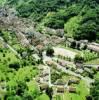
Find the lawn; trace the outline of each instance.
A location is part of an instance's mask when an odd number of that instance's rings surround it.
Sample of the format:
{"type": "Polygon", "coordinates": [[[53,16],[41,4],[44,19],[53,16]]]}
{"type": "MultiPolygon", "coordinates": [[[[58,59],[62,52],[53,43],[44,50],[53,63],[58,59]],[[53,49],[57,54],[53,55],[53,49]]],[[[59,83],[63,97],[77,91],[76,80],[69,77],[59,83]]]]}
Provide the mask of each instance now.
{"type": "Polygon", "coordinates": [[[64,74],[62,77],[62,81],[63,80],[66,82],[70,80],[71,79],[80,79],[76,77],[68,74],[64,74]]]}
{"type": "Polygon", "coordinates": [[[99,58],[97,59],[95,59],[87,62],[84,64],[99,64],[99,58]]]}
{"type": "Polygon", "coordinates": [[[37,100],[50,100],[48,96],[45,94],[43,94],[36,99],[37,100]]]}
{"type": "Polygon", "coordinates": [[[22,45],[17,43],[18,44],[14,44],[12,47],[16,50],[20,50],[18,49],[22,48],[22,45]]]}
{"type": "Polygon", "coordinates": [[[0,0],[0,5],[5,3],[6,0],[0,0]]]}
{"type": "Polygon", "coordinates": [[[10,64],[11,63],[15,62],[19,62],[19,60],[16,56],[10,49],[5,47],[4,43],[1,41],[0,42],[0,63],[10,64]]]}
{"type": "Polygon", "coordinates": [[[97,72],[97,73],[94,77],[96,78],[94,79],[99,79],[99,72],[97,72]]]}
{"type": "Polygon", "coordinates": [[[5,73],[8,74],[6,73],[9,69],[8,65],[9,67],[9,64],[13,63],[18,62],[20,63],[20,59],[18,59],[14,53],[10,50],[8,48],[4,48],[2,44],[0,44],[0,80],[3,76],[3,79],[5,79],[5,73]],[[4,73],[3,74],[3,72],[4,72],[4,73]]]}
{"type": "Polygon", "coordinates": [[[3,50],[3,52],[0,52],[0,59],[1,61],[0,62],[4,62],[8,64],[15,62],[19,62],[19,59],[15,56],[17,55],[13,54],[13,52],[8,49],[7,50],[3,50]]]}

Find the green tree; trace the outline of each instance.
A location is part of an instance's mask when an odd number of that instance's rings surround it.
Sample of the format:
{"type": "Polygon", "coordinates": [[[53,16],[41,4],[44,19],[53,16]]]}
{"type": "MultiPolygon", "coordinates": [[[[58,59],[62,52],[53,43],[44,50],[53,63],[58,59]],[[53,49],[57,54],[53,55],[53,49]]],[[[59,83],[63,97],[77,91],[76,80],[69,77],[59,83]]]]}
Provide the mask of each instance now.
{"type": "Polygon", "coordinates": [[[50,46],[48,46],[46,51],[46,55],[49,56],[53,56],[54,52],[54,49],[50,46]]]}
{"type": "Polygon", "coordinates": [[[86,39],[90,41],[95,40],[96,40],[96,26],[95,22],[90,21],[86,23],[85,23],[81,26],[77,29],[79,30],[76,30],[74,36],[73,37],[78,40],[82,39],[86,39]]]}
{"type": "Polygon", "coordinates": [[[81,63],[85,60],[84,59],[80,54],[77,54],[74,59],[74,62],[77,63],[81,63]]]}
{"type": "Polygon", "coordinates": [[[80,16],[76,16],[72,18],[65,24],[64,29],[64,30],[68,37],[74,37],[74,33],[76,36],[76,33],[75,33],[78,29],[80,25],[80,23],[82,19],[82,17],[80,16]]]}
{"type": "Polygon", "coordinates": [[[98,100],[99,98],[99,78],[97,79],[96,79],[91,89],[89,90],[91,90],[90,93],[93,99],[94,100],[98,100]]]}
{"type": "Polygon", "coordinates": [[[50,100],[52,100],[53,90],[52,88],[48,87],[46,90],[46,94],[49,96],[50,100]]]}
{"type": "Polygon", "coordinates": [[[20,68],[20,64],[17,62],[9,64],[9,68],[13,68],[17,70],[20,68]]]}

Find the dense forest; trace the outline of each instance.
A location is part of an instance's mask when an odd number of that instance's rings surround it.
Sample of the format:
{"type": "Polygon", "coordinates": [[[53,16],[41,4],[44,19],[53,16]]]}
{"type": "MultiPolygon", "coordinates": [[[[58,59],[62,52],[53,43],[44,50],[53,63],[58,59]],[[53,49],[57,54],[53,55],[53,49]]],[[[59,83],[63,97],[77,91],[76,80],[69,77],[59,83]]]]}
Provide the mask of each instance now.
{"type": "Polygon", "coordinates": [[[27,0],[29,1],[23,0],[7,0],[7,4],[11,4],[9,5],[16,7],[17,11],[18,11],[18,15],[22,17],[30,18],[34,21],[38,22],[41,26],[42,25],[52,28],[57,29],[64,29],[65,32],[68,37],[72,37],[78,40],[81,39],[88,39],[90,41],[95,40],[99,41],[99,1],[97,0],[27,0]]]}

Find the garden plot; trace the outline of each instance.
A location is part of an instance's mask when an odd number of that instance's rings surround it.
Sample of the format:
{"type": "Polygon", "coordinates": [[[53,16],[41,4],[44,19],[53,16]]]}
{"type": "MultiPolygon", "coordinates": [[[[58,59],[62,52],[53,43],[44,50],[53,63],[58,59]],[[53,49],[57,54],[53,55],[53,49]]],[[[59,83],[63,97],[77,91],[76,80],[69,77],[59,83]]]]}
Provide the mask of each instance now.
{"type": "Polygon", "coordinates": [[[58,56],[58,55],[71,58],[72,59],[74,59],[76,54],[77,54],[77,53],[66,49],[57,47],[53,47],[54,51],[54,55],[58,56]]]}

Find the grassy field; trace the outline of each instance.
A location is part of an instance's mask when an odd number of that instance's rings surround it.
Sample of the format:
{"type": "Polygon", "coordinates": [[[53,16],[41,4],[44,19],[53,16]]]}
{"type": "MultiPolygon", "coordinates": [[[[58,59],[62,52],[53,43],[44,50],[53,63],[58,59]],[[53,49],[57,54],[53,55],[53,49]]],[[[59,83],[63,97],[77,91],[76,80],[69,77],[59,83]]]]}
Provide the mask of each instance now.
{"type": "Polygon", "coordinates": [[[3,44],[4,43],[0,41],[0,63],[4,63],[3,62],[7,64],[14,62],[18,62],[19,60],[16,56],[9,48],[5,48],[3,44]]]}
{"type": "Polygon", "coordinates": [[[20,62],[20,58],[19,60],[14,53],[7,48],[5,48],[4,49],[3,44],[4,43],[0,42],[0,80],[5,79],[7,74],[8,69],[9,71],[9,66],[8,68],[9,64],[17,62],[20,62]],[[6,75],[5,76],[5,74],[6,74],[6,75]]]}
{"type": "Polygon", "coordinates": [[[17,44],[12,45],[12,47],[16,50],[20,50],[18,49],[22,48],[22,45],[17,43],[17,44]]]}
{"type": "Polygon", "coordinates": [[[96,78],[94,79],[99,79],[99,72],[94,76],[96,78]]]}
{"type": "Polygon", "coordinates": [[[79,79],[77,77],[67,74],[66,74],[62,76],[62,80],[66,82],[67,82],[71,79],[79,79]]]}
{"type": "Polygon", "coordinates": [[[0,0],[0,5],[5,3],[6,0],[0,0]]]}
{"type": "Polygon", "coordinates": [[[84,64],[99,64],[99,58],[97,59],[95,59],[87,62],[84,64]]]}
{"type": "Polygon", "coordinates": [[[35,100],[50,100],[48,96],[46,94],[42,94],[42,95],[38,97],[39,98],[35,100]]]}
{"type": "Polygon", "coordinates": [[[1,61],[0,62],[4,62],[10,64],[8,63],[17,62],[20,60],[15,56],[17,55],[14,55],[12,51],[8,50],[3,50],[3,52],[0,52],[0,59],[1,61]]]}

